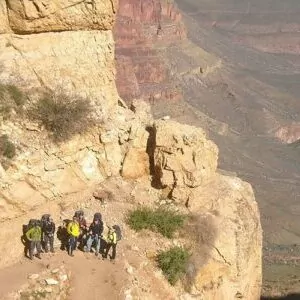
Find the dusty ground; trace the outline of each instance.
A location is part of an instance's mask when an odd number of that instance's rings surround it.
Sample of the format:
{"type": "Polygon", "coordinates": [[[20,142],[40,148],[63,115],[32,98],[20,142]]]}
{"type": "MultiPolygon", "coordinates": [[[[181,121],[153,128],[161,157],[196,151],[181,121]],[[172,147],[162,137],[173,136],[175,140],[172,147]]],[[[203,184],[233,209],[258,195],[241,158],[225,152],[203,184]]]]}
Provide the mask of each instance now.
{"type": "Polygon", "coordinates": [[[158,199],[154,189],[142,182],[127,183],[118,179],[105,183],[106,189],[114,191],[113,200],[102,202],[96,199],[91,200],[88,194],[84,199],[81,195],[74,195],[65,202],[60,213],[54,216],[58,227],[61,223],[60,219],[70,218],[76,209],[80,208],[84,210],[87,221],[91,223],[94,212],[100,211],[107,231],[106,225],[120,224],[124,238],[119,243],[117,249],[117,258],[115,264],[107,260],[103,260],[92,253],[85,253],[78,250],[74,252],[75,257],[69,257],[66,252],[59,249],[60,243],[56,238],[56,254],[51,254],[42,253],[42,260],[35,259],[31,261],[22,257],[18,263],[7,268],[0,270],[0,299],[13,299],[10,294],[19,290],[27,282],[29,274],[38,274],[47,269],[51,270],[64,265],[66,270],[71,272],[71,288],[68,298],[73,300],[80,299],[133,299],[158,299],[162,297],[166,299],[175,299],[175,290],[171,288],[157,267],[154,258],[158,251],[172,245],[177,240],[168,240],[152,232],[135,233],[125,223],[126,212],[139,204],[152,203],[158,199]]]}

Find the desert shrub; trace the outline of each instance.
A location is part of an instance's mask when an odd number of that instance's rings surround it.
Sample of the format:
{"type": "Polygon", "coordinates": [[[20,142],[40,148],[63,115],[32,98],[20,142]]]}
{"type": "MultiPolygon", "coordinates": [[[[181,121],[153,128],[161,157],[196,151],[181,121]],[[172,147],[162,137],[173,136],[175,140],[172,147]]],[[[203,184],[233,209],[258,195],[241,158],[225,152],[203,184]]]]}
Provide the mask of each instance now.
{"type": "Polygon", "coordinates": [[[168,209],[164,208],[153,209],[145,207],[142,207],[135,210],[129,212],[127,222],[132,229],[139,231],[143,229],[147,229],[161,233],[164,236],[168,238],[172,238],[174,232],[183,226],[186,216],[182,215],[168,209]]]}
{"type": "Polygon", "coordinates": [[[5,157],[11,159],[16,155],[16,148],[14,144],[10,141],[7,135],[1,135],[0,138],[0,157],[5,157]]]}
{"type": "Polygon", "coordinates": [[[0,116],[5,120],[10,118],[13,114],[13,112],[18,113],[18,115],[22,114],[23,108],[24,103],[25,105],[26,100],[26,96],[22,93],[20,89],[13,85],[8,85],[0,84],[0,116]]]}
{"type": "Polygon", "coordinates": [[[170,250],[160,252],[157,257],[157,262],[159,267],[163,272],[164,275],[167,279],[171,285],[175,285],[178,280],[186,273],[187,265],[190,255],[190,253],[185,248],[179,247],[173,247],[169,249],[170,250]]]}
{"type": "Polygon", "coordinates": [[[83,132],[91,125],[92,120],[90,116],[91,109],[91,105],[89,101],[78,97],[69,97],[63,94],[47,94],[40,98],[35,105],[30,108],[28,112],[29,118],[40,123],[42,125],[50,132],[55,141],[63,141],[68,139],[75,134],[83,132]]]}
{"type": "Polygon", "coordinates": [[[14,102],[17,106],[21,106],[25,104],[25,101],[26,99],[24,95],[16,86],[12,85],[7,85],[6,89],[14,102]]]}

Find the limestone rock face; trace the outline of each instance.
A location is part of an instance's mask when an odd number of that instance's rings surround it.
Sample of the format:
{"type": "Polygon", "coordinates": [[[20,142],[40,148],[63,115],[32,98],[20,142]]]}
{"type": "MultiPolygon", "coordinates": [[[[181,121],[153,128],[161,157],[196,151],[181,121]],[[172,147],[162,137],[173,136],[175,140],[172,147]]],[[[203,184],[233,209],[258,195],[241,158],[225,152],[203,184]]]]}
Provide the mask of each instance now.
{"type": "Polygon", "coordinates": [[[119,97],[115,85],[114,54],[114,42],[111,31],[115,15],[116,4],[113,0],[81,1],[50,1],[9,0],[7,8],[4,0],[0,3],[0,82],[21,86],[28,90],[39,89],[62,92],[74,96],[79,95],[90,99],[95,107],[95,113],[100,119],[105,118],[117,103],[119,97]],[[22,32],[22,35],[10,34],[12,30],[16,32],[22,32]]]}
{"type": "Polygon", "coordinates": [[[191,189],[206,184],[215,173],[217,166],[218,149],[214,143],[207,139],[203,130],[195,127],[180,124],[173,121],[161,121],[155,122],[154,128],[156,135],[154,156],[155,172],[163,187],[168,186],[172,189],[172,198],[179,202],[185,203],[189,200],[191,189]]]}
{"type": "Polygon", "coordinates": [[[96,0],[90,1],[86,0],[82,1],[76,0],[8,0],[9,18],[11,28],[16,32],[21,33],[29,33],[48,32],[59,31],[82,30],[111,30],[114,22],[114,17],[117,7],[117,0],[96,0]]]}
{"type": "Polygon", "coordinates": [[[258,209],[251,186],[237,178],[218,175],[208,185],[196,188],[194,201],[194,205],[190,210],[196,215],[191,227],[190,245],[195,249],[189,267],[189,280],[188,285],[191,293],[202,299],[233,299],[238,298],[256,300],[260,298],[261,276],[261,261],[262,233],[258,209]]]}
{"type": "Polygon", "coordinates": [[[8,23],[8,19],[6,6],[5,1],[1,1],[0,6],[0,34],[3,33],[9,32],[10,30],[9,24],[8,23]]]}
{"type": "Polygon", "coordinates": [[[0,63],[3,67],[3,71],[0,70],[0,81],[5,82],[13,82],[28,89],[41,88],[53,90],[60,90],[64,92],[89,98],[95,105],[100,114],[112,108],[117,102],[118,97],[114,80],[114,70],[113,61],[114,55],[113,40],[111,31],[102,32],[98,31],[79,32],[45,33],[36,35],[12,36],[0,36],[0,63]]]}

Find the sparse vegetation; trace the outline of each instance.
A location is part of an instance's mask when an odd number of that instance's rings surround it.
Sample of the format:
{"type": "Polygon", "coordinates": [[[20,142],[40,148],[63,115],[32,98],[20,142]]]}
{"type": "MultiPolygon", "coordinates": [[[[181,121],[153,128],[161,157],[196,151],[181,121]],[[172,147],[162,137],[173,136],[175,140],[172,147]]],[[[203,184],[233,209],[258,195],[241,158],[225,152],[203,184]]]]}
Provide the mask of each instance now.
{"type": "Polygon", "coordinates": [[[183,226],[186,216],[182,215],[168,209],[164,208],[153,209],[145,207],[136,209],[130,212],[128,216],[127,221],[130,227],[135,230],[139,231],[143,229],[147,229],[161,233],[164,236],[168,238],[172,238],[174,232],[183,226]]]}
{"type": "Polygon", "coordinates": [[[3,120],[7,120],[8,119],[15,113],[21,114],[22,113],[23,105],[24,105],[26,101],[26,97],[21,91],[19,88],[13,85],[6,85],[0,84],[0,116],[3,120]]]}
{"type": "Polygon", "coordinates": [[[91,124],[92,120],[90,116],[91,109],[91,105],[89,101],[81,98],[72,98],[62,94],[47,94],[40,98],[38,102],[29,110],[29,118],[40,123],[51,133],[54,140],[57,141],[64,141],[69,139],[73,134],[84,132],[91,124]]]}
{"type": "Polygon", "coordinates": [[[16,148],[14,144],[10,141],[7,135],[1,135],[0,138],[0,157],[4,157],[10,159],[12,159],[16,154],[16,148]]]}
{"type": "Polygon", "coordinates": [[[158,266],[162,269],[163,273],[171,285],[175,285],[178,280],[186,273],[187,264],[190,256],[190,253],[185,248],[179,247],[173,247],[168,250],[162,252],[158,254],[157,259],[158,266]]]}
{"type": "Polygon", "coordinates": [[[45,299],[47,296],[47,292],[45,291],[34,290],[29,292],[28,291],[20,293],[20,300],[32,300],[45,299]]]}

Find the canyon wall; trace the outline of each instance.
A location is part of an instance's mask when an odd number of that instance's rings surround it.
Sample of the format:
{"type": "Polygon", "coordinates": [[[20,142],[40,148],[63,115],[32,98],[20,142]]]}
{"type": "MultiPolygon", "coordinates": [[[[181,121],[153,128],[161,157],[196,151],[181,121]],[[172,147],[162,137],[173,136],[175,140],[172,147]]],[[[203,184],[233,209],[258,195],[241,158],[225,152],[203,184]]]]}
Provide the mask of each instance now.
{"type": "Polygon", "coordinates": [[[125,0],[120,0],[116,23],[114,30],[114,36],[116,44],[116,67],[117,71],[116,82],[119,93],[124,100],[129,102],[133,98],[142,98],[146,100],[153,101],[161,99],[170,100],[175,100],[181,98],[180,90],[176,86],[170,79],[166,65],[160,50],[165,48],[180,40],[185,39],[186,35],[185,29],[176,5],[173,1],[158,0],[152,1],[148,0],[144,1],[140,0],[129,1],[125,0]]]}

